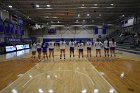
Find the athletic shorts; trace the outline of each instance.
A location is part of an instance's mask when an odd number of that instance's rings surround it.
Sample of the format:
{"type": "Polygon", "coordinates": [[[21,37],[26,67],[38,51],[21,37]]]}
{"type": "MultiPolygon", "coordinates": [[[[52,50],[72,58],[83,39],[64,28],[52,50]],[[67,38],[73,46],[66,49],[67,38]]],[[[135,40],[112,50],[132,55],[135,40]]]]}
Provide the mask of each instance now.
{"type": "Polygon", "coordinates": [[[115,50],[115,47],[110,47],[110,50],[115,50]]]}
{"type": "Polygon", "coordinates": [[[41,52],[41,48],[37,48],[37,51],[40,52],[41,52]]]}
{"type": "Polygon", "coordinates": [[[96,51],[100,51],[102,49],[96,49],[96,51]]]}
{"type": "Polygon", "coordinates": [[[83,49],[79,49],[79,52],[83,52],[83,49]]]}
{"type": "Polygon", "coordinates": [[[55,49],[53,48],[49,48],[50,51],[53,51],[55,49]]]}
{"type": "Polygon", "coordinates": [[[104,50],[109,50],[109,48],[104,48],[104,50]]]}
{"type": "Polygon", "coordinates": [[[65,49],[60,49],[61,51],[65,51],[65,49]]]}
{"type": "Polygon", "coordinates": [[[42,52],[47,52],[47,48],[43,48],[42,52]]]}
{"type": "Polygon", "coordinates": [[[70,47],[70,51],[73,51],[74,53],[74,47],[70,47]]]}
{"type": "Polygon", "coordinates": [[[87,47],[87,50],[91,50],[91,47],[87,47]]]}

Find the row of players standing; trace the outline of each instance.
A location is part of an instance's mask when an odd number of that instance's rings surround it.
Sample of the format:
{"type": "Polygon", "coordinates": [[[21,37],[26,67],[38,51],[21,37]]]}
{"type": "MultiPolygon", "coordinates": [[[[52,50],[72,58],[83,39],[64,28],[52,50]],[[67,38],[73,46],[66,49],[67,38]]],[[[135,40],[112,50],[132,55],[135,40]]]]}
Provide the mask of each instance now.
{"type": "MultiPolygon", "coordinates": [[[[55,44],[58,44],[60,45],[60,58],[61,60],[63,55],[65,61],[66,56],[65,55],[65,53],[67,44],[66,43],[63,38],[59,43],[58,42],[54,42],[52,39],[50,42],[43,42],[43,43],[39,41],[36,44],[35,41],[32,45],[32,58],[35,58],[36,52],[37,50],[38,54],[38,60],[41,61],[41,52],[43,52],[43,56],[44,60],[48,59],[47,50],[48,48],[49,50],[49,58],[51,58],[51,56],[54,60],[54,54],[55,44]]],[[[104,48],[104,53],[106,58],[108,56],[109,58],[109,52],[111,57],[113,56],[111,55],[117,56],[115,55],[115,51],[116,43],[114,39],[113,38],[110,42],[108,38],[106,38],[106,40],[102,43],[98,38],[94,44],[91,44],[93,43],[90,40],[90,39],[86,42],[87,52],[87,57],[91,57],[91,53],[92,47],[94,45],[96,50],[96,58],[99,55],[101,58],[101,49],[104,48]]],[[[79,51],[78,55],[79,59],[81,57],[83,58],[84,43],[80,40],[81,41],[77,43],[71,39],[71,41],[69,43],[70,58],[73,57],[75,57],[75,53],[74,53],[76,46],[77,44],[78,46],[78,53],[79,51]]]]}

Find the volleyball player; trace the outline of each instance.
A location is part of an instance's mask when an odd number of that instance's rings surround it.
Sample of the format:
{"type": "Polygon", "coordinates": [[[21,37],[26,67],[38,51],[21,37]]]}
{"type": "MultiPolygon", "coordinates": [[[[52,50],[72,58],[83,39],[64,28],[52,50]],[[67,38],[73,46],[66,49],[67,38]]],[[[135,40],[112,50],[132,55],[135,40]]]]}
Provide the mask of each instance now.
{"type": "Polygon", "coordinates": [[[72,38],[70,42],[69,41],[70,53],[70,58],[71,60],[71,56],[72,54],[74,58],[75,54],[74,56],[74,49],[75,43],[72,38]]]}
{"type": "Polygon", "coordinates": [[[63,38],[60,42],[60,59],[62,59],[62,54],[64,57],[64,61],[65,59],[65,53],[66,43],[63,38]]]}
{"type": "Polygon", "coordinates": [[[114,38],[113,37],[111,42],[110,40],[110,53],[112,58],[112,54],[114,54],[114,58],[116,56],[115,53],[116,43],[114,38]]]}
{"type": "Polygon", "coordinates": [[[36,51],[37,47],[35,42],[33,42],[31,46],[32,54],[32,58],[35,59],[36,51]]]}
{"type": "Polygon", "coordinates": [[[99,53],[100,58],[101,56],[101,49],[103,44],[102,44],[98,38],[97,37],[96,43],[95,41],[94,45],[96,49],[96,58],[99,53]]]}
{"type": "Polygon", "coordinates": [[[109,58],[109,38],[105,38],[107,39],[104,41],[104,51],[105,57],[108,56],[109,58]]]}
{"type": "Polygon", "coordinates": [[[89,54],[91,58],[91,53],[92,43],[90,39],[89,39],[87,43],[86,42],[87,50],[87,57],[89,57],[89,54]]]}
{"type": "Polygon", "coordinates": [[[80,39],[80,42],[78,43],[79,55],[78,54],[80,60],[80,58],[81,54],[83,59],[83,49],[84,45],[80,39]]]}
{"type": "Polygon", "coordinates": [[[41,61],[41,54],[42,48],[42,44],[39,40],[37,43],[37,47],[38,57],[38,61],[41,61]]]}
{"type": "Polygon", "coordinates": [[[48,46],[48,43],[47,42],[43,42],[42,46],[43,50],[42,49],[43,55],[44,62],[45,61],[47,57],[48,60],[47,50],[48,46]]]}
{"type": "Polygon", "coordinates": [[[54,61],[54,43],[52,39],[48,44],[49,44],[49,58],[51,58],[51,55],[54,61]]]}

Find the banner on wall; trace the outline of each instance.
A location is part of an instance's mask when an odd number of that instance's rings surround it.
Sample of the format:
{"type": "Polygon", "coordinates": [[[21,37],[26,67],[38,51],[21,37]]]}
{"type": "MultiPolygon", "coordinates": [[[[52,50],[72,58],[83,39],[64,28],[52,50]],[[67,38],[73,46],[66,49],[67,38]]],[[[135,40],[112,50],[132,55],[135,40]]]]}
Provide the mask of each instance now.
{"type": "Polygon", "coordinates": [[[4,21],[4,33],[6,34],[10,34],[10,29],[9,22],[8,21],[4,21]]]}
{"type": "Polygon", "coordinates": [[[106,34],[106,27],[103,27],[102,30],[102,34],[106,34]]]}
{"type": "Polygon", "coordinates": [[[21,39],[19,38],[5,38],[5,41],[8,42],[21,42],[21,39]]]}
{"type": "Polygon", "coordinates": [[[48,34],[56,34],[56,28],[49,28],[48,30],[48,34]]]}
{"type": "Polygon", "coordinates": [[[1,18],[0,19],[0,33],[3,33],[3,22],[1,18]]]}
{"type": "Polygon", "coordinates": [[[10,26],[10,33],[13,34],[14,34],[14,25],[11,21],[10,26]]]}
{"type": "Polygon", "coordinates": [[[98,27],[95,27],[95,34],[98,34],[98,27]]]}

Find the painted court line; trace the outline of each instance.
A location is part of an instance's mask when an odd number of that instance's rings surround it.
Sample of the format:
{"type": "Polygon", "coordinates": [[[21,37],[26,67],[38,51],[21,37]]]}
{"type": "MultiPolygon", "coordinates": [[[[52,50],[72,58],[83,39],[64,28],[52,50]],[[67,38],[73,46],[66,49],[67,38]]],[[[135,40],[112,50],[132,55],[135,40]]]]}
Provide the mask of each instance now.
{"type": "Polygon", "coordinates": [[[106,81],[106,84],[107,82],[109,86],[114,89],[116,93],[118,93],[114,87],[101,75],[100,74],[100,72],[89,62],[87,58],[84,59],[92,66],[92,70],[93,68],[101,77],[102,79],[106,81]]]}

